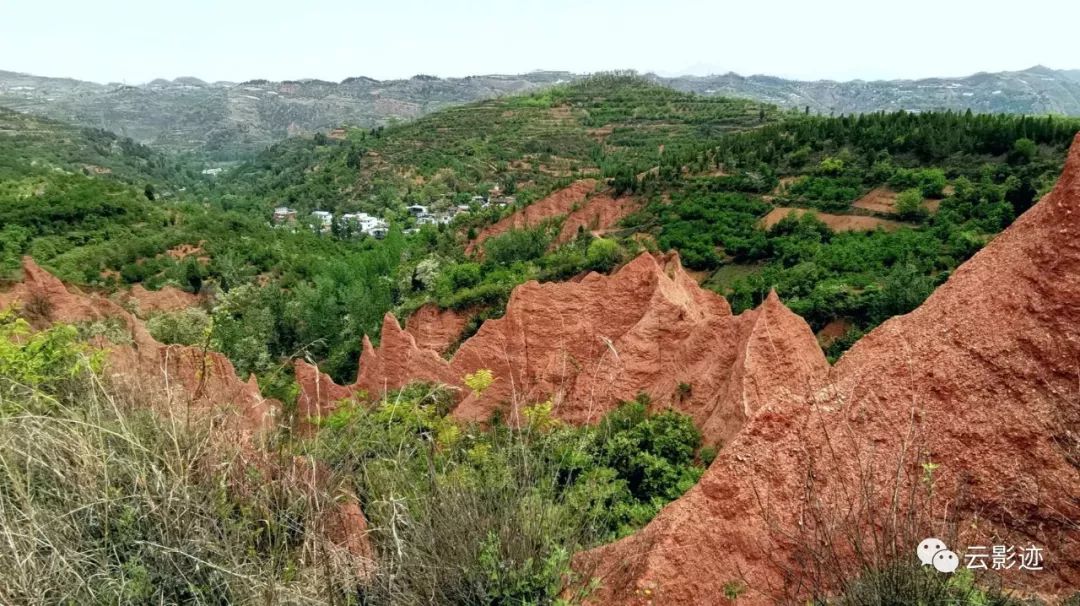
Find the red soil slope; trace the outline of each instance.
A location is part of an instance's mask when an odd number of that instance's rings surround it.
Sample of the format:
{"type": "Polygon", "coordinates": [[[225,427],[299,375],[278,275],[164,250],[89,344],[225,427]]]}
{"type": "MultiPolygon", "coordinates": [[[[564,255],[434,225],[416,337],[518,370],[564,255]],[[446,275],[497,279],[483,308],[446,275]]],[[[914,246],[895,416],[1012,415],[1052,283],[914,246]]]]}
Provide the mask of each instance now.
{"type": "Polygon", "coordinates": [[[468,320],[466,316],[452,309],[441,309],[436,305],[430,303],[423,306],[411,315],[406,322],[406,331],[414,337],[418,347],[444,353],[458,340],[462,333],[468,320]]]}
{"type": "Polygon", "coordinates": [[[614,199],[609,195],[595,192],[598,181],[592,179],[583,179],[575,182],[569,186],[525,207],[483,230],[466,248],[467,253],[481,252],[484,240],[513,230],[539,226],[544,220],[562,216],[566,217],[555,243],[563,243],[574,238],[580,226],[589,231],[600,231],[608,229],[624,217],[638,208],[639,204],[631,198],[614,199]]]}
{"type": "Polygon", "coordinates": [[[306,363],[297,363],[301,410],[310,416],[324,414],[337,400],[362,390],[375,395],[419,379],[460,386],[463,375],[484,368],[492,370],[497,380],[483,395],[468,394],[452,413],[457,419],[486,422],[497,410],[516,423],[521,407],[552,399],[555,416],[574,423],[591,423],[623,401],[648,392],[657,407],[673,407],[692,416],[711,443],[730,438],[765,399],[799,398],[827,372],[827,364],[807,324],[784,307],[773,293],[761,307],[735,317],[723,297],[699,287],[682,269],[676,254],[658,258],[644,253],[610,277],[593,273],[577,281],[562,283],[525,283],[514,290],[503,318],[486,322],[477,333],[463,344],[450,362],[418,346],[412,335],[401,330],[392,316],[386,316],[379,350],[365,341],[358,381],[353,386],[339,387],[306,363]]]}
{"type": "Polygon", "coordinates": [[[972,545],[1035,545],[1046,549],[1046,570],[1035,572],[1008,571],[1005,585],[1046,596],[1066,596],[1080,586],[1080,473],[1077,463],[1080,403],[1080,135],[1056,189],[963,266],[916,311],[890,320],[857,343],[836,365],[828,382],[803,405],[769,401],[722,451],[699,484],[636,535],[579,556],[575,564],[584,574],[600,578],[603,586],[593,599],[596,604],[722,604],[725,584],[737,582],[747,589],[737,604],[799,603],[814,575],[805,557],[821,552],[822,536],[831,535],[840,567],[857,574],[849,541],[888,526],[889,497],[895,488],[925,493],[926,463],[934,463],[932,498],[917,508],[923,521],[904,553],[912,557],[920,535],[941,537],[957,533],[948,543],[957,553],[972,545]]]}
{"type": "Polygon", "coordinates": [[[635,199],[626,197],[614,198],[607,194],[601,193],[592,196],[578,209],[573,211],[567,216],[555,241],[556,245],[567,242],[576,237],[580,228],[596,235],[600,235],[615,226],[623,218],[639,209],[640,203],[635,199]]]}

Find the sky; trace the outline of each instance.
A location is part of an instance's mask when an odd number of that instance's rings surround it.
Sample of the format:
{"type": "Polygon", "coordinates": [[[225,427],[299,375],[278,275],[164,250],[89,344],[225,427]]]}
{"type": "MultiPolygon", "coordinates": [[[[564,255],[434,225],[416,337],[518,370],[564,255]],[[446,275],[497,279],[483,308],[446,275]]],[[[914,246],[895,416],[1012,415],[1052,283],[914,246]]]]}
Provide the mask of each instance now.
{"type": "Polygon", "coordinates": [[[135,84],[161,77],[195,76],[208,81],[317,78],[333,81],[360,75],[381,79],[406,78],[420,73],[446,77],[553,69],[581,73],[612,69],[632,69],[666,75],[722,73],[763,74],[802,79],[880,79],[967,75],[974,72],[1022,69],[1036,64],[1065,69],[1080,69],[1080,50],[1073,31],[1080,20],[1080,2],[1073,0],[981,0],[906,0],[888,3],[871,0],[711,1],[697,0],[471,0],[467,1],[367,0],[0,0],[0,69],[41,75],[135,84]]]}

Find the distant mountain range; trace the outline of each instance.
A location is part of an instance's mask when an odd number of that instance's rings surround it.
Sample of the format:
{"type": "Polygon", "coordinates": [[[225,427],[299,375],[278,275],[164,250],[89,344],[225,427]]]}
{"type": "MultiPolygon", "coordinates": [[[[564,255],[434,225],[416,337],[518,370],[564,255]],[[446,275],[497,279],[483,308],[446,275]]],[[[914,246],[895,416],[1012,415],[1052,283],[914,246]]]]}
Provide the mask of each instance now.
{"type": "Polygon", "coordinates": [[[575,77],[568,72],[540,72],[511,76],[492,75],[444,79],[421,75],[405,80],[379,81],[364,77],[350,78],[338,83],[316,80],[273,82],[262,80],[208,83],[195,78],[159,79],[142,85],[102,84],[63,78],[52,78],[0,71],[0,106],[24,112],[103,129],[171,151],[198,151],[222,159],[249,154],[290,136],[327,130],[344,125],[372,127],[403,119],[415,118],[445,107],[557,84],[575,77]]]}
{"type": "Polygon", "coordinates": [[[787,107],[798,108],[809,107],[813,113],[863,113],[884,110],[904,110],[923,111],[939,109],[968,110],[986,113],[1051,114],[1080,115],[1080,70],[1054,70],[1040,65],[1022,71],[982,73],[960,78],[931,78],[915,80],[855,81],[840,82],[827,80],[799,81],[759,75],[744,77],[734,73],[701,77],[685,76],[673,78],[650,77],[657,81],[686,92],[747,97],[787,107]]]}
{"type": "MultiPolygon", "coordinates": [[[[197,151],[222,160],[244,156],[289,136],[327,130],[343,125],[373,127],[420,116],[445,107],[498,96],[525,92],[576,79],[571,72],[547,71],[518,75],[488,75],[446,79],[427,76],[385,82],[359,76],[336,83],[318,80],[272,82],[264,80],[208,83],[194,78],[160,79],[141,85],[105,84],[0,71],[0,106],[103,129],[172,151],[197,151]]],[[[766,76],[742,76],[734,74],[666,78],[650,74],[647,78],[680,91],[749,98],[790,108],[809,108],[812,113],[854,113],[890,110],[970,109],[977,112],[1080,115],[1080,70],[1057,70],[1036,66],[1022,71],[975,74],[969,77],[879,81],[798,81],[766,76]]]]}

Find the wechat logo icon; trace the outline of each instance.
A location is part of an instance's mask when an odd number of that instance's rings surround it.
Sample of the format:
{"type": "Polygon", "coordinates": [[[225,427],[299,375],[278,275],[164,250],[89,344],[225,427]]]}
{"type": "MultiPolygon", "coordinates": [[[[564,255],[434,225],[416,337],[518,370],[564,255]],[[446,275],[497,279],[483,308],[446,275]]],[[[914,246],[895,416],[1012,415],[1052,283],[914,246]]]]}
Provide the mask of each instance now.
{"type": "Polygon", "coordinates": [[[943,541],[935,538],[927,538],[922,541],[917,548],[917,555],[922,564],[928,566],[932,566],[941,573],[952,573],[959,567],[959,558],[955,552],[949,550],[943,541]]]}

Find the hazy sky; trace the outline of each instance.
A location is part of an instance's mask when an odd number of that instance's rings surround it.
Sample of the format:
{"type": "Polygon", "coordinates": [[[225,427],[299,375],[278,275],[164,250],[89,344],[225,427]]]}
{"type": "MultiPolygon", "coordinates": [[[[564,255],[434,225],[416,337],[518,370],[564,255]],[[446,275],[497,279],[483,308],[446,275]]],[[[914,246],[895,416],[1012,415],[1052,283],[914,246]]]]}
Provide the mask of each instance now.
{"type": "Polygon", "coordinates": [[[1076,26],[1080,21],[1080,0],[973,1],[933,0],[793,0],[789,1],[613,0],[473,0],[469,1],[365,0],[0,0],[0,69],[92,80],[137,83],[160,77],[195,76],[206,80],[295,79],[310,77],[336,81],[359,74],[386,80],[422,73],[444,76],[560,69],[581,72],[625,68],[666,74],[740,72],[810,79],[883,78],[966,75],[973,72],[1021,69],[1038,63],[1058,68],[1080,68],[1080,46],[1076,42],[1076,26]]]}

